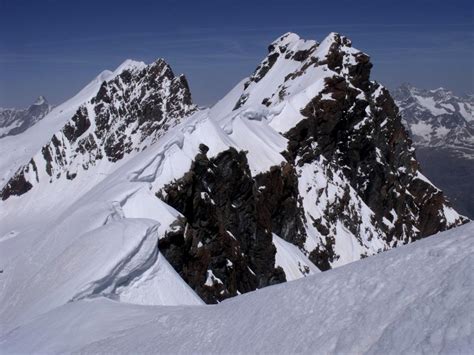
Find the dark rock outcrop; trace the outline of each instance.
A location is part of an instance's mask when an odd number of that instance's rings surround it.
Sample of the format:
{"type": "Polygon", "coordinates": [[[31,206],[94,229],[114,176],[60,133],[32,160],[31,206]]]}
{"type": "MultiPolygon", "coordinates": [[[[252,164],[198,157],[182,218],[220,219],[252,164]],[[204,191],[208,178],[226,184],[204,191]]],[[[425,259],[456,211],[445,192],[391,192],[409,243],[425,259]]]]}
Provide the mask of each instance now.
{"type": "MultiPolygon", "coordinates": [[[[183,214],[185,218],[179,229],[175,229],[160,240],[159,249],[188,284],[208,303],[214,303],[223,299],[273,284],[285,281],[285,276],[280,268],[275,268],[275,248],[272,242],[272,220],[271,211],[275,212],[276,202],[269,209],[264,202],[270,199],[262,196],[262,190],[273,187],[269,185],[259,185],[251,176],[245,153],[231,148],[210,159],[206,157],[207,147],[201,144],[201,153],[196,156],[192,168],[183,178],[161,190],[158,194],[165,202],[183,214]]],[[[288,234],[292,232],[280,217],[279,228],[287,228],[288,234]]],[[[263,182],[271,181],[271,177],[260,177],[263,182]]]]}

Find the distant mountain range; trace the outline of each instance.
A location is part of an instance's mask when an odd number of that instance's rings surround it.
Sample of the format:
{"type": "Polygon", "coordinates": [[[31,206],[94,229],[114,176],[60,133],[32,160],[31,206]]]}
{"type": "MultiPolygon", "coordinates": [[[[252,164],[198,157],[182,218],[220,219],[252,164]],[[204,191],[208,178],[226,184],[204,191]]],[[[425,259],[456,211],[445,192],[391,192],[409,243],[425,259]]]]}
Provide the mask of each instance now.
{"type": "Polygon", "coordinates": [[[39,96],[35,102],[26,109],[4,108],[0,108],[0,138],[10,135],[16,135],[21,133],[35,124],[48,114],[52,109],[52,107],[43,96],[39,96]]]}
{"type": "Polygon", "coordinates": [[[405,84],[394,91],[393,96],[400,109],[404,122],[409,129],[412,138],[417,147],[426,147],[449,148],[452,152],[470,159],[474,159],[474,95],[468,95],[461,97],[454,95],[453,92],[443,88],[439,88],[434,90],[425,90],[414,87],[409,84],[405,84]]]}
{"type": "Polygon", "coordinates": [[[445,191],[459,211],[474,219],[474,95],[457,96],[447,89],[441,88],[430,90],[419,89],[409,84],[404,84],[392,93],[399,108],[405,125],[408,129],[416,150],[417,157],[421,163],[422,171],[437,185],[445,191]]]}

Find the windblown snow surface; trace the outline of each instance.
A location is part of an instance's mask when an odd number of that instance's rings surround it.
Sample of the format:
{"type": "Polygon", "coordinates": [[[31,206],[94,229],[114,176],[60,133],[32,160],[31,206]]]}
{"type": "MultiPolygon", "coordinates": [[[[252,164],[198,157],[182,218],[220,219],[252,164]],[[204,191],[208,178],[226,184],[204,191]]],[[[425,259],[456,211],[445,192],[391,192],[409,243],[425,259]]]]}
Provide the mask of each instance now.
{"type": "Polygon", "coordinates": [[[0,347],[3,353],[47,353],[70,352],[101,353],[296,353],[365,353],[369,354],[436,353],[471,353],[474,346],[473,321],[474,301],[472,293],[474,285],[473,269],[474,261],[474,222],[411,244],[323,273],[260,290],[227,300],[218,305],[198,306],[146,306],[127,304],[104,298],[99,298],[69,302],[15,329],[0,339],[0,347]]]}

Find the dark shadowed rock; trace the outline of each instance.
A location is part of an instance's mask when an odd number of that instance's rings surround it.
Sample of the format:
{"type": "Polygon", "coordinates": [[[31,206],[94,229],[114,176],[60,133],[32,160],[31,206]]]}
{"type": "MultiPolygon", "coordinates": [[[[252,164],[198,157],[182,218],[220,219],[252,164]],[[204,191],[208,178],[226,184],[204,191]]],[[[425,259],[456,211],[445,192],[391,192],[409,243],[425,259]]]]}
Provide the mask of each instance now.
{"type": "Polygon", "coordinates": [[[213,303],[238,294],[248,292],[272,284],[285,281],[285,276],[281,269],[275,269],[275,248],[272,242],[272,222],[260,196],[259,188],[250,173],[245,153],[239,152],[232,148],[219,154],[214,158],[208,160],[206,153],[208,148],[201,144],[200,148],[201,152],[195,158],[192,168],[183,178],[167,186],[157,194],[168,204],[183,214],[186,219],[178,231],[169,232],[159,244],[159,249],[188,284],[208,303],[213,303]]]}

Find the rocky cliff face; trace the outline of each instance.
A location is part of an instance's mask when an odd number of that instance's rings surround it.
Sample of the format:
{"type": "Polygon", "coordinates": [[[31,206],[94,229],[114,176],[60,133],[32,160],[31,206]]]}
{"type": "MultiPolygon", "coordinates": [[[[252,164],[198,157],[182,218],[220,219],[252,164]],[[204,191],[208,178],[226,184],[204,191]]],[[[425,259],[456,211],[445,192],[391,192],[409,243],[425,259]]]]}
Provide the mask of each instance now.
{"type": "Polygon", "coordinates": [[[257,182],[252,178],[245,153],[231,148],[210,159],[206,155],[208,147],[201,145],[201,151],[197,156],[190,171],[181,179],[165,188],[160,194],[165,202],[180,212],[185,216],[180,228],[169,233],[159,243],[160,250],[185,280],[207,302],[214,302],[275,283],[285,281],[285,275],[282,269],[275,266],[276,249],[272,242],[271,220],[264,215],[265,211],[260,190],[265,186],[258,186],[257,182]]]}
{"type": "Polygon", "coordinates": [[[20,134],[35,124],[48,114],[52,109],[52,107],[43,96],[39,96],[37,100],[30,106],[26,109],[12,109],[0,108],[0,138],[20,134]]]}
{"type": "Polygon", "coordinates": [[[441,190],[432,185],[421,173],[410,141],[395,104],[388,91],[370,78],[371,65],[369,56],[354,48],[347,37],[332,33],[320,43],[301,39],[295,34],[287,33],[269,45],[269,52],[251,76],[240,83],[212,108],[195,112],[184,77],[175,77],[168,66],[161,60],[148,66],[132,66],[101,86],[94,98],[83,104],[61,130],[2,189],[2,199],[7,200],[13,195],[21,195],[33,188],[66,180],[80,192],[78,175],[85,171],[94,171],[101,162],[113,165],[125,161],[117,173],[111,167],[95,192],[113,205],[113,219],[144,218],[155,220],[159,228],[158,248],[178,273],[204,301],[212,303],[252,290],[342,265],[461,224],[467,221],[453,209],[441,190]]]}

